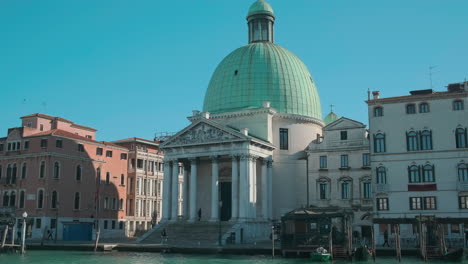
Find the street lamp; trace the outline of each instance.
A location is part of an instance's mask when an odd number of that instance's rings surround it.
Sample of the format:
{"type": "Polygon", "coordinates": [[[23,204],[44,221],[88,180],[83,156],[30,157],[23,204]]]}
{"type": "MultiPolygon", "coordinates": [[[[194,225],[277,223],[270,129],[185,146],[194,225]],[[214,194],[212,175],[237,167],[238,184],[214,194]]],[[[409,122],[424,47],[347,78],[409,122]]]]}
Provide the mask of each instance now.
{"type": "Polygon", "coordinates": [[[26,230],[26,219],[28,215],[26,211],[22,213],[23,221],[23,225],[22,238],[21,253],[24,254],[25,252],[25,246],[26,230]]]}

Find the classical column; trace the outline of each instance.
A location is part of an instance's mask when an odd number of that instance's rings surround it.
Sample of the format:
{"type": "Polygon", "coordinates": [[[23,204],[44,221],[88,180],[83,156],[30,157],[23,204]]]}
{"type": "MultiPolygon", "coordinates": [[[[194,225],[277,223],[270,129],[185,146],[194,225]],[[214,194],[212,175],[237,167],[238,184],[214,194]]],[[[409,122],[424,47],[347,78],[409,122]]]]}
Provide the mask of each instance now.
{"type": "Polygon", "coordinates": [[[182,200],[183,206],[182,214],[186,220],[188,218],[189,210],[189,203],[188,205],[189,199],[189,191],[188,172],[189,172],[188,167],[185,163],[183,166],[183,202],[182,200]]]}
{"type": "Polygon", "coordinates": [[[273,177],[272,166],[273,162],[270,158],[267,162],[267,172],[268,192],[268,215],[270,219],[273,219],[273,177]]]}
{"type": "Polygon", "coordinates": [[[179,168],[178,161],[176,158],[172,163],[172,209],[171,220],[177,220],[178,214],[178,202],[179,178],[179,168]]]}
{"type": "Polygon", "coordinates": [[[170,204],[171,198],[171,185],[172,177],[171,173],[170,160],[164,160],[163,184],[163,201],[162,199],[163,205],[162,216],[162,220],[166,220],[170,219],[171,209],[171,202],[170,204]]]}
{"type": "Polygon", "coordinates": [[[191,166],[190,177],[190,183],[189,188],[190,186],[190,200],[189,198],[190,204],[190,216],[189,220],[192,221],[196,221],[197,219],[197,159],[195,158],[191,158],[190,161],[191,166]]]}
{"type": "Polygon", "coordinates": [[[249,170],[249,206],[249,217],[252,218],[256,218],[256,203],[257,199],[256,186],[256,165],[257,157],[255,156],[251,156],[249,160],[249,166],[248,164],[249,170]]]}
{"type": "Polygon", "coordinates": [[[219,179],[218,157],[217,156],[213,156],[212,158],[211,156],[212,164],[212,174],[211,203],[211,221],[218,221],[219,217],[219,191],[218,187],[219,179]]]}
{"type": "Polygon", "coordinates": [[[268,207],[269,207],[268,203],[268,199],[269,189],[267,179],[267,161],[266,159],[262,159],[261,176],[261,197],[262,213],[262,217],[263,219],[267,219],[269,218],[268,211],[268,207]]]}
{"type": "Polygon", "coordinates": [[[238,161],[238,157],[234,155],[232,155],[232,166],[231,181],[232,207],[231,220],[235,220],[238,218],[239,214],[239,178],[238,161]]]}
{"type": "Polygon", "coordinates": [[[248,155],[241,155],[240,160],[239,181],[239,218],[240,220],[244,220],[248,217],[247,213],[248,201],[248,197],[249,193],[247,187],[248,189],[248,174],[247,165],[249,157],[248,155]]]}

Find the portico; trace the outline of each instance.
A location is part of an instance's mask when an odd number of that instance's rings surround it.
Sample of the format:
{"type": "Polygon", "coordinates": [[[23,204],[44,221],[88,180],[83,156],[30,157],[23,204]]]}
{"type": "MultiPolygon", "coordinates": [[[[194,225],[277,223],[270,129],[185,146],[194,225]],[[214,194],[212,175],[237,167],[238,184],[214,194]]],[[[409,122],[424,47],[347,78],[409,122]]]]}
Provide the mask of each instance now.
{"type": "Polygon", "coordinates": [[[201,220],[206,221],[250,221],[267,220],[272,218],[271,209],[271,192],[272,170],[268,168],[272,161],[271,157],[274,146],[267,142],[248,135],[247,130],[237,131],[208,119],[201,115],[196,117],[192,124],[161,145],[165,152],[164,169],[163,204],[163,220],[174,221],[178,219],[183,219],[192,222],[198,221],[198,213],[201,208],[201,220]],[[179,176],[179,167],[184,169],[183,180],[179,176]]]}

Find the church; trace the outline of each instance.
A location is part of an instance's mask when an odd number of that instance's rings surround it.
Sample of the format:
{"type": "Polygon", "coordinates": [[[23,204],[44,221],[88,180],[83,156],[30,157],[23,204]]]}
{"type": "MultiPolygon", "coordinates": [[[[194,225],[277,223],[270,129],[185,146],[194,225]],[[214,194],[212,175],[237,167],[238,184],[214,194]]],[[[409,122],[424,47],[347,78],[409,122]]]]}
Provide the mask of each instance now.
{"type": "Polygon", "coordinates": [[[248,44],[235,50],[224,58],[214,71],[204,98],[203,111],[195,110],[189,118],[191,124],[164,142],[161,146],[165,153],[163,195],[162,223],[184,222],[188,224],[200,221],[209,223],[228,222],[227,230],[236,233],[236,240],[250,241],[268,237],[272,220],[279,220],[281,216],[295,209],[309,204],[309,187],[306,183],[308,179],[306,147],[322,133],[325,123],[322,119],[320,97],[314,81],[306,65],[292,52],[274,43],[276,38],[274,30],[275,15],[271,6],[263,0],[258,0],[250,6],[247,17],[248,31],[248,44]],[[178,176],[183,169],[183,177],[178,176]]]}

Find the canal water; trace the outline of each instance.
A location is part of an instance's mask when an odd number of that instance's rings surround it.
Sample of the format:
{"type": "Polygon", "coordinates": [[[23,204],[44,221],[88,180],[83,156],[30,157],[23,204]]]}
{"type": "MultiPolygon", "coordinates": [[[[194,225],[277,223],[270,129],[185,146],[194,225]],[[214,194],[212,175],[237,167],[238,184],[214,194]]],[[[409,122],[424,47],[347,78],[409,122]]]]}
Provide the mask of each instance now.
{"type": "MultiPolygon", "coordinates": [[[[272,259],[271,256],[249,256],[227,255],[191,255],[171,254],[149,253],[117,252],[100,252],[96,253],[92,252],[74,251],[28,251],[26,255],[14,254],[0,254],[0,263],[3,264],[95,264],[302,264],[311,263],[310,259],[290,259],[276,258],[272,259]]],[[[377,259],[376,264],[389,264],[398,263],[395,258],[383,257],[377,259]]],[[[414,257],[404,257],[401,263],[419,264],[426,263],[414,257]]],[[[334,261],[335,264],[346,263],[343,261],[334,261]]],[[[441,262],[429,262],[432,263],[443,263],[441,262]]],[[[468,264],[468,261],[463,262],[468,264]]],[[[370,261],[367,263],[374,263],[370,261]]]]}

